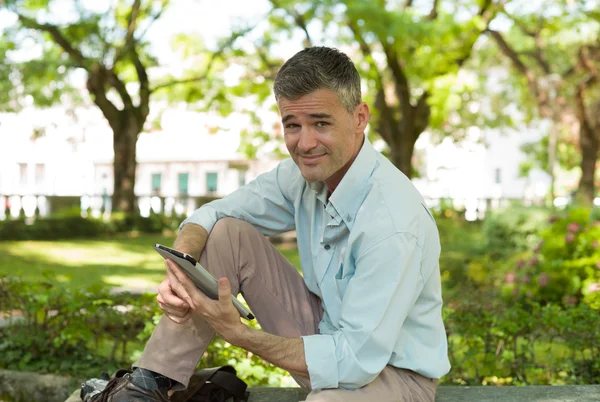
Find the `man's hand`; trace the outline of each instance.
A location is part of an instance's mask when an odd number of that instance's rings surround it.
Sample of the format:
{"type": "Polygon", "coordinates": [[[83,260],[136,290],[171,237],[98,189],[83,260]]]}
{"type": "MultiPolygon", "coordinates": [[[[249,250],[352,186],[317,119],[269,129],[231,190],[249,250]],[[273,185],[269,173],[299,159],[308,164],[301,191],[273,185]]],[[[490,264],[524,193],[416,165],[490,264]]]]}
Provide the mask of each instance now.
{"type": "Polygon", "coordinates": [[[191,318],[191,312],[190,305],[173,291],[171,284],[171,278],[169,275],[169,264],[175,264],[169,260],[165,260],[165,264],[167,269],[167,276],[161,283],[158,288],[158,293],[157,300],[161,309],[168,318],[175,322],[180,324],[186,322],[191,318]]]}
{"type": "MultiPolygon", "coordinates": [[[[188,314],[193,312],[202,316],[215,331],[225,340],[229,342],[239,336],[246,327],[241,321],[240,316],[231,299],[231,288],[228,278],[221,278],[218,282],[218,300],[213,300],[200,291],[196,287],[189,277],[172,261],[166,261],[168,278],[170,285],[170,289],[175,292],[178,298],[189,307],[188,314]]],[[[186,316],[186,320],[190,318],[186,316]]]]}

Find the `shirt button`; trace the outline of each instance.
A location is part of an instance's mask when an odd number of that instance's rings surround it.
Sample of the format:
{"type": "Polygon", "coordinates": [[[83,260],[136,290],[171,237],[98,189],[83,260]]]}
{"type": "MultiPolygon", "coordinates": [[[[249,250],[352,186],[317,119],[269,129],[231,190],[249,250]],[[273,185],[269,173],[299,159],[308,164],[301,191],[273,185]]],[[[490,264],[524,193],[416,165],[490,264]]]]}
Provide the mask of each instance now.
{"type": "Polygon", "coordinates": [[[332,247],[328,244],[327,244],[324,246],[325,250],[328,250],[332,247]]]}
{"type": "Polygon", "coordinates": [[[351,222],[353,218],[352,217],[349,213],[347,216],[347,221],[351,222]]]}

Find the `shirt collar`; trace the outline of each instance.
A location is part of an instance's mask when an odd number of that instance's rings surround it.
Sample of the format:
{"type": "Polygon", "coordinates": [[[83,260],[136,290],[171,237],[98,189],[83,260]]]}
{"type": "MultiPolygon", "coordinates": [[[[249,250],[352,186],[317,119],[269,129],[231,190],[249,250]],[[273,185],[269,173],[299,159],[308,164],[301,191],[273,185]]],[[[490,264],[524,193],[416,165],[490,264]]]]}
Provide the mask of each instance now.
{"type": "MultiPolygon", "coordinates": [[[[377,152],[369,141],[365,135],[364,142],[357,156],[348,170],[328,200],[349,229],[351,229],[358,210],[364,199],[368,189],[366,184],[377,164],[377,152]]],[[[309,187],[317,193],[316,197],[325,205],[327,204],[327,189],[324,183],[322,181],[309,183],[309,187]]]]}

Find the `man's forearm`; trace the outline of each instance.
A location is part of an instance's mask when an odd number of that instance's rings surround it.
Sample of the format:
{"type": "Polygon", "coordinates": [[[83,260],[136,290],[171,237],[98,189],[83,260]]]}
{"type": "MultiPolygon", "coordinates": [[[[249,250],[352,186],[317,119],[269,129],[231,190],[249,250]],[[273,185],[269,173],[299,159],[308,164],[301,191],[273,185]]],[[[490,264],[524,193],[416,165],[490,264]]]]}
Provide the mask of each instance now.
{"type": "Polygon", "coordinates": [[[301,338],[290,338],[282,337],[271,334],[243,325],[243,330],[231,339],[225,339],[230,343],[249,351],[257,355],[275,365],[294,374],[309,378],[309,374],[306,362],[303,342],[301,338]]]}
{"type": "Polygon", "coordinates": [[[184,252],[192,256],[198,261],[203,251],[207,241],[208,233],[202,226],[191,223],[183,226],[174,243],[173,248],[179,251],[184,252]]]}

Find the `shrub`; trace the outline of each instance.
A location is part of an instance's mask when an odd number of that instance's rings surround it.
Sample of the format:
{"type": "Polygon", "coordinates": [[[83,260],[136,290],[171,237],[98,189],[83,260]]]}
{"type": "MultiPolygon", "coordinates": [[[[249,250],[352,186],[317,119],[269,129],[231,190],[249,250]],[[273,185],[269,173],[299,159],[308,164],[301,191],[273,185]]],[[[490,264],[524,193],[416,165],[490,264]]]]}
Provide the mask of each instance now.
{"type": "Polygon", "coordinates": [[[0,282],[0,310],[6,317],[18,311],[20,319],[14,319],[12,325],[0,329],[0,366],[13,369],[71,374],[80,378],[84,376],[97,376],[102,370],[112,371],[129,359],[126,353],[127,347],[155,312],[156,309],[148,297],[132,297],[131,295],[111,296],[109,292],[100,288],[72,289],[51,278],[43,282],[31,283],[15,279],[3,278],[0,282]],[[103,353],[102,348],[109,346],[113,352],[103,353]],[[127,310],[122,305],[132,306],[127,310]]]}
{"type": "Polygon", "coordinates": [[[504,258],[516,252],[521,252],[533,247],[538,240],[538,235],[541,230],[547,226],[547,221],[551,214],[550,210],[546,208],[516,206],[512,206],[502,209],[493,211],[487,214],[482,227],[487,251],[493,258],[504,258]]]}
{"type": "Polygon", "coordinates": [[[449,353],[453,369],[443,380],[449,383],[465,385],[510,384],[514,385],[531,384],[593,384],[600,381],[600,345],[597,341],[600,337],[600,312],[584,304],[565,307],[558,304],[548,304],[544,306],[536,302],[507,303],[492,289],[484,290],[468,289],[469,298],[458,298],[448,303],[444,310],[444,316],[449,342],[449,353]]]}
{"type": "Polygon", "coordinates": [[[113,234],[134,231],[146,233],[160,233],[165,230],[172,231],[177,229],[180,222],[184,220],[185,216],[180,215],[166,216],[162,214],[153,214],[148,217],[142,217],[138,215],[130,215],[117,212],[112,214],[108,221],[91,217],[83,218],[77,210],[59,215],[41,218],[37,218],[31,223],[24,219],[0,221],[0,240],[49,240],[105,236],[113,234]]]}
{"type": "Polygon", "coordinates": [[[546,228],[539,232],[539,243],[515,261],[509,262],[506,267],[503,287],[506,295],[534,300],[544,303],[557,302],[574,305],[582,301],[591,306],[600,307],[600,223],[589,209],[574,208],[551,218],[546,228]]]}
{"type": "MultiPolygon", "coordinates": [[[[153,294],[135,295],[127,293],[111,294],[108,288],[92,287],[85,289],[72,289],[49,277],[45,282],[31,283],[9,278],[0,278],[0,314],[11,317],[17,311],[22,319],[14,321],[12,325],[0,329],[0,367],[18,370],[68,374],[80,379],[96,377],[103,371],[112,372],[118,368],[128,368],[138,358],[162,314],[153,294]]],[[[211,344],[200,362],[200,367],[230,364],[236,367],[240,376],[252,385],[262,385],[279,386],[287,373],[283,370],[271,365],[257,356],[230,345],[220,338],[216,338],[211,344]]]]}

